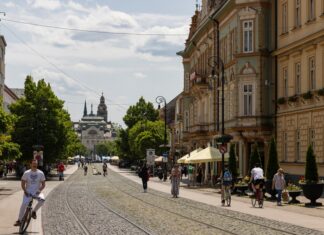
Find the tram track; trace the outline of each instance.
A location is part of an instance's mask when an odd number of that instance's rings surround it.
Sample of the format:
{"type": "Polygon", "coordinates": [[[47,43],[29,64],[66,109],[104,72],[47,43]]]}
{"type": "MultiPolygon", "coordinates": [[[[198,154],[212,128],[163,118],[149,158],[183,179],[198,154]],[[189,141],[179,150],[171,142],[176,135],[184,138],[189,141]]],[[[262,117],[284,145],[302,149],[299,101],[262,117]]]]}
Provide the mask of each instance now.
{"type": "MultiPolygon", "coordinates": [[[[241,222],[247,223],[265,228],[267,229],[285,234],[297,235],[304,234],[301,232],[295,232],[287,231],[287,229],[282,229],[271,226],[266,225],[262,223],[262,221],[257,222],[259,217],[253,216],[256,217],[256,222],[246,219],[237,218],[237,217],[226,214],[221,212],[221,210],[218,210],[216,214],[225,217],[229,219],[234,220],[241,222]]],[[[182,217],[184,217],[184,216],[178,213],[167,210],[164,208],[159,206],[152,203],[150,203],[119,188],[114,185],[116,185],[122,183],[127,185],[138,190],[141,187],[137,187],[133,184],[130,184],[129,182],[125,180],[121,180],[117,183],[113,182],[109,179],[114,187],[126,194],[143,202],[160,209],[161,210],[167,211],[170,213],[172,213],[182,217]]],[[[173,203],[180,204],[185,207],[189,207],[193,209],[202,211],[208,213],[216,213],[215,211],[203,209],[193,205],[186,203],[181,200],[168,198],[156,193],[148,192],[148,194],[150,194],[173,203]]],[[[213,225],[200,221],[194,219],[189,217],[185,217],[187,218],[196,221],[196,222],[205,224],[206,226],[210,226],[232,234],[242,234],[240,233],[232,233],[229,231],[213,225]]],[[[273,221],[274,223],[278,224],[281,222],[273,221]]],[[[318,232],[320,235],[320,232],[314,230],[314,232],[318,232]]],[[[299,226],[291,225],[292,226],[298,227],[299,226]]],[[[299,228],[303,229],[303,227],[299,227],[299,228]]],[[[117,175],[118,174],[114,172],[114,174],[116,174],[117,175]]],[[[109,174],[112,175],[112,173],[109,174]]]]}

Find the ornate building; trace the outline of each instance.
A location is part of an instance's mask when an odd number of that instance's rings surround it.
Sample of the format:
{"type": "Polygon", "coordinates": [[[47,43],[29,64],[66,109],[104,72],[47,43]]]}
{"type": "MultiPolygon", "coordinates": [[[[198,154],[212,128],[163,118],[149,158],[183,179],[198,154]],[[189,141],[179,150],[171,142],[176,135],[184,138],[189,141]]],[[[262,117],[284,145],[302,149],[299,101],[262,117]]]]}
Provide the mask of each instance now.
{"type": "Polygon", "coordinates": [[[116,125],[110,122],[107,122],[108,113],[107,108],[103,94],[100,99],[100,103],[98,106],[98,110],[96,116],[93,112],[93,105],[91,105],[91,110],[89,115],[87,111],[87,106],[86,101],[84,105],[84,110],[82,119],[78,122],[74,123],[74,127],[78,134],[80,138],[82,143],[86,146],[90,153],[93,158],[95,154],[95,145],[106,141],[110,141],[114,140],[117,136],[116,125]]]}
{"type": "Polygon", "coordinates": [[[178,98],[175,117],[175,131],[178,145],[184,152],[188,152],[199,147],[216,146],[215,138],[220,135],[221,127],[222,102],[221,97],[221,71],[216,63],[218,57],[222,59],[225,68],[224,91],[224,115],[225,133],[234,136],[232,141],[236,146],[236,155],[238,156],[240,173],[244,175],[249,171],[248,166],[252,145],[257,144],[264,163],[266,162],[267,144],[272,135],[274,124],[274,76],[273,72],[274,64],[270,52],[274,50],[274,41],[271,36],[274,28],[274,0],[203,0],[201,9],[197,8],[193,17],[188,38],[184,50],[178,53],[183,58],[184,74],[184,90],[178,98]]]}
{"type": "Polygon", "coordinates": [[[5,39],[1,34],[0,37],[0,98],[3,98],[4,94],[5,82],[5,49],[7,45],[5,39]]]}
{"type": "Polygon", "coordinates": [[[278,109],[277,114],[277,145],[280,164],[288,173],[298,175],[303,175],[305,170],[306,153],[309,145],[312,145],[317,159],[319,175],[324,177],[324,69],[324,0],[279,0],[277,7],[277,39],[278,47],[274,54],[277,58],[277,86],[278,94],[277,105],[278,109]]]}

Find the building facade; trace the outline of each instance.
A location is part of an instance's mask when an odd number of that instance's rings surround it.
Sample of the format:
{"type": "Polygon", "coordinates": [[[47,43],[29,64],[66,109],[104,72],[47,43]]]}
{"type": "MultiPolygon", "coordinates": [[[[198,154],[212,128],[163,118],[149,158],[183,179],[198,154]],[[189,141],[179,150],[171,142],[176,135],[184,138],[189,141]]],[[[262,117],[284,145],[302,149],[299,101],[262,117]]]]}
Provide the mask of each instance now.
{"type": "Polygon", "coordinates": [[[0,97],[2,98],[4,97],[5,81],[5,49],[7,45],[5,39],[1,34],[0,37],[0,97]]]}
{"type": "Polygon", "coordinates": [[[87,105],[85,101],[83,116],[79,122],[74,122],[74,128],[78,135],[81,140],[82,144],[88,149],[90,156],[94,159],[96,154],[95,149],[96,145],[106,141],[113,141],[117,136],[117,125],[107,121],[108,116],[108,112],[107,108],[103,94],[100,99],[100,103],[98,106],[98,110],[97,114],[93,114],[93,105],[91,105],[91,110],[88,115],[87,109],[87,105]]]}
{"type": "Polygon", "coordinates": [[[278,155],[281,165],[288,173],[298,175],[303,175],[305,170],[306,153],[309,145],[312,145],[317,159],[319,175],[324,177],[324,69],[324,0],[279,0],[277,7],[277,42],[278,46],[274,55],[277,59],[277,89],[278,93],[277,106],[277,126],[276,130],[278,155]]]}
{"type": "Polygon", "coordinates": [[[9,106],[13,103],[15,103],[19,98],[13,90],[9,88],[5,85],[4,84],[4,88],[3,105],[4,111],[8,113],[10,112],[9,110],[9,106]]]}
{"type": "Polygon", "coordinates": [[[240,174],[245,175],[249,170],[249,158],[253,144],[257,144],[264,165],[267,159],[268,145],[274,128],[275,100],[275,83],[273,69],[275,64],[270,52],[274,50],[274,37],[271,36],[274,29],[274,1],[268,0],[203,0],[201,9],[197,9],[193,17],[188,37],[184,51],[177,53],[183,57],[184,75],[184,90],[178,98],[175,117],[175,130],[178,135],[179,148],[187,152],[199,147],[216,146],[215,138],[221,135],[222,113],[222,105],[224,105],[224,117],[225,133],[233,136],[232,143],[236,145],[236,154],[238,158],[240,174]],[[222,104],[221,72],[216,59],[220,57],[224,65],[224,104],[222,104]]]}

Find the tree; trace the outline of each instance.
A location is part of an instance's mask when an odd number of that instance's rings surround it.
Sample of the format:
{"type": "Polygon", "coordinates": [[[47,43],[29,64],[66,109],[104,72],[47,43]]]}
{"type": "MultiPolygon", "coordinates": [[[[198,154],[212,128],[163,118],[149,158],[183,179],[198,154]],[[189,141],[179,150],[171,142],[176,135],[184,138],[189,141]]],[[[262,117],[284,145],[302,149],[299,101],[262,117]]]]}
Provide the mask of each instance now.
{"type": "Polygon", "coordinates": [[[249,168],[250,170],[251,171],[254,167],[256,163],[259,163],[261,167],[261,161],[260,156],[257,149],[257,144],[254,144],[252,152],[250,156],[249,168]]]}
{"type": "Polygon", "coordinates": [[[149,121],[146,121],[142,122],[137,122],[129,131],[129,144],[131,152],[133,152],[136,158],[143,158],[146,154],[146,149],[151,148],[156,149],[156,154],[160,154],[162,153],[160,147],[164,142],[164,123],[161,121],[154,121],[156,122],[149,121]]]}
{"type": "Polygon", "coordinates": [[[305,175],[305,179],[306,183],[317,183],[318,181],[318,171],[317,167],[315,154],[314,154],[312,145],[309,145],[307,152],[306,160],[305,175]]]}
{"type": "Polygon", "coordinates": [[[126,114],[123,119],[125,123],[129,129],[131,128],[139,121],[147,120],[148,121],[157,121],[158,119],[158,111],[156,110],[151,102],[146,102],[144,98],[142,96],[135,105],[129,107],[126,114]]]}
{"type": "Polygon", "coordinates": [[[6,113],[5,112],[2,107],[2,100],[0,96],[0,160],[12,160],[21,156],[20,147],[17,143],[12,142],[12,139],[10,133],[12,132],[13,128],[14,116],[11,115],[6,113]]]}
{"type": "Polygon", "coordinates": [[[105,143],[100,143],[96,145],[95,148],[96,154],[100,156],[100,157],[104,156],[108,156],[108,149],[105,143]]]}
{"type": "Polygon", "coordinates": [[[235,152],[235,144],[231,144],[230,147],[229,156],[229,160],[228,165],[229,163],[229,169],[232,174],[234,180],[238,177],[237,166],[235,152]]]}
{"type": "Polygon", "coordinates": [[[63,109],[64,102],[58,99],[52,90],[50,84],[48,84],[43,80],[38,81],[36,85],[31,76],[27,76],[25,83],[25,97],[20,99],[15,103],[10,106],[11,112],[16,116],[15,127],[12,135],[13,141],[17,143],[21,146],[22,160],[30,160],[33,156],[33,145],[40,145],[44,146],[44,162],[54,162],[59,159],[67,158],[69,139],[69,134],[72,130],[72,123],[69,115],[66,110],[63,109]]]}
{"type": "Polygon", "coordinates": [[[278,169],[279,169],[278,159],[277,155],[275,139],[273,138],[272,138],[270,143],[269,152],[269,157],[268,161],[267,166],[266,176],[268,180],[272,180],[274,175],[276,174],[278,169]]]}

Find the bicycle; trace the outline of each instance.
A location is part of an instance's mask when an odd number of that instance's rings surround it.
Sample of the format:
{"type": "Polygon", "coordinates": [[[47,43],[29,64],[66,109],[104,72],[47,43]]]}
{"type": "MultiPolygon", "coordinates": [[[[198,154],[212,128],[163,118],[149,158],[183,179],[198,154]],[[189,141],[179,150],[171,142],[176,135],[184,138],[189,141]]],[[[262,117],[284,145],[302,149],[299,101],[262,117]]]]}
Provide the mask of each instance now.
{"type": "Polygon", "coordinates": [[[224,199],[226,203],[226,204],[229,208],[231,205],[231,187],[229,186],[224,186],[224,199]]]}
{"type": "Polygon", "coordinates": [[[43,200],[39,197],[34,195],[29,194],[28,196],[31,197],[30,201],[22,218],[19,228],[19,234],[24,234],[27,229],[30,223],[30,221],[32,217],[32,209],[33,199],[43,200]]]}
{"type": "Polygon", "coordinates": [[[256,207],[256,203],[258,202],[259,209],[260,208],[264,207],[263,206],[263,201],[264,201],[262,188],[260,188],[260,184],[256,184],[255,186],[254,184],[255,192],[254,190],[254,194],[251,198],[251,202],[253,207],[256,207]]]}

